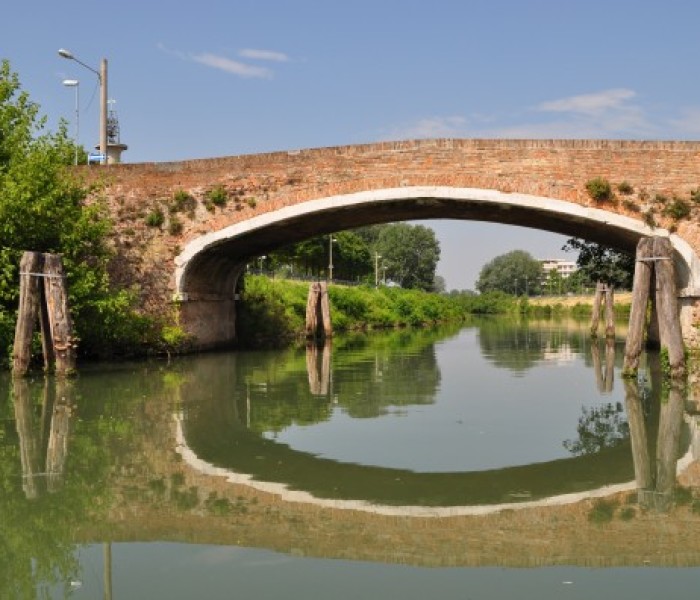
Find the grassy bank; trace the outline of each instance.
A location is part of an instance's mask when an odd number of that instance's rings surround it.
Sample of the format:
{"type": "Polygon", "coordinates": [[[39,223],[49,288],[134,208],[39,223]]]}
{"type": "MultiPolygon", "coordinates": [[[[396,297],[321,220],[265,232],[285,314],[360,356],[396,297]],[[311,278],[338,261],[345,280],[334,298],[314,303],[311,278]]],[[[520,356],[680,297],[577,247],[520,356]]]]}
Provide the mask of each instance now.
{"type": "MultiPolygon", "coordinates": [[[[411,326],[422,326],[448,322],[458,322],[473,314],[520,314],[544,317],[567,315],[585,317],[590,316],[593,300],[592,296],[517,298],[500,292],[481,295],[453,294],[448,295],[396,288],[330,285],[329,292],[333,328],[335,332],[411,326]]],[[[309,283],[247,275],[238,315],[238,338],[247,346],[281,346],[303,337],[309,283]]],[[[619,295],[616,299],[616,313],[619,318],[628,315],[629,306],[619,295]]]]}
{"type": "MultiPolygon", "coordinates": [[[[351,287],[332,284],[329,289],[332,322],[334,331],[343,331],[408,326],[419,326],[444,322],[453,322],[463,319],[466,312],[458,298],[418,291],[384,287],[377,289],[365,286],[351,287]]],[[[247,276],[238,316],[238,337],[248,345],[259,346],[286,344],[303,336],[309,283],[275,279],[258,276],[247,276]]]]}

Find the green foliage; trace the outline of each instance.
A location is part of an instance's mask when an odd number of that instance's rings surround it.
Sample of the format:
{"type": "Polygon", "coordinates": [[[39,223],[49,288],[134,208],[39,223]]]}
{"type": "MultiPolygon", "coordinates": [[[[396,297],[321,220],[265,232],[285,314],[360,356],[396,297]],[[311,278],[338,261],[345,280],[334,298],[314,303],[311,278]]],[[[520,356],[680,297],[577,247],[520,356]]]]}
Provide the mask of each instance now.
{"type": "Polygon", "coordinates": [[[128,337],[121,344],[128,345],[137,337],[145,324],[132,310],[132,295],[127,292],[114,293],[110,289],[107,267],[111,254],[106,241],[112,227],[103,203],[93,199],[89,205],[86,201],[88,192],[69,167],[73,161],[73,148],[68,140],[65,123],[61,123],[56,133],[44,132],[45,118],[39,118],[39,108],[21,88],[18,76],[10,70],[9,61],[0,62],[0,358],[1,362],[7,354],[9,332],[13,329],[17,305],[19,284],[18,267],[22,253],[27,250],[61,254],[68,281],[69,301],[77,335],[81,339],[80,352],[91,351],[97,345],[105,347],[123,334],[128,337]]]}
{"type": "Polygon", "coordinates": [[[564,441],[563,446],[575,456],[590,455],[598,453],[605,449],[617,447],[629,439],[629,426],[624,416],[624,407],[619,403],[607,403],[598,407],[582,408],[582,415],[579,419],[577,429],[578,439],[564,441]]]}
{"type": "MultiPolygon", "coordinates": [[[[351,287],[334,285],[329,289],[333,329],[337,331],[347,330],[429,324],[460,321],[468,311],[461,297],[434,294],[418,290],[406,290],[398,288],[351,287]]],[[[240,306],[238,325],[239,338],[244,345],[255,347],[284,346],[304,334],[307,299],[309,284],[282,280],[272,280],[262,276],[247,275],[243,300],[240,306]]]]}
{"type": "Polygon", "coordinates": [[[655,216],[655,212],[653,208],[650,208],[644,212],[642,216],[644,222],[648,227],[653,228],[657,227],[657,224],[655,216]]]}
{"type": "Polygon", "coordinates": [[[173,198],[168,208],[171,214],[182,212],[187,213],[190,217],[194,216],[195,209],[197,204],[195,199],[191,194],[184,190],[180,189],[173,194],[173,198]]]}
{"type": "Polygon", "coordinates": [[[158,207],[149,212],[145,219],[145,224],[150,227],[161,227],[165,220],[165,216],[161,208],[158,207]]]}
{"type": "Polygon", "coordinates": [[[689,216],[691,211],[691,207],[690,203],[678,197],[674,197],[672,201],[666,205],[663,211],[663,214],[676,220],[680,220],[689,216]]]}
{"type": "Polygon", "coordinates": [[[183,229],[183,225],[181,221],[175,217],[171,217],[169,221],[168,228],[168,233],[171,235],[179,235],[183,229]]]}
{"type": "Polygon", "coordinates": [[[629,182],[626,181],[620,182],[617,187],[618,192],[624,195],[631,195],[634,191],[634,190],[632,186],[629,182]]]}
{"type": "Polygon", "coordinates": [[[206,197],[213,205],[221,207],[226,205],[228,198],[228,194],[226,190],[223,186],[218,186],[206,192],[206,197]]]}
{"type": "Polygon", "coordinates": [[[696,204],[700,203],[700,188],[698,188],[694,190],[691,190],[690,195],[690,200],[695,204],[696,204]]]}
{"type": "Polygon", "coordinates": [[[434,284],[436,267],[440,257],[440,247],[433,231],[427,227],[420,225],[413,226],[406,223],[397,223],[381,229],[376,245],[375,251],[381,256],[382,265],[386,267],[386,276],[404,288],[431,290],[434,284]]]}
{"type": "Polygon", "coordinates": [[[597,177],[586,182],[585,186],[588,193],[592,199],[599,203],[611,201],[614,197],[612,187],[608,180],[600,177],[597,177]]]}
{"type": "Polygon", "coordinates": [[[593,502],[593,506],[588,514],[589,521],[599,524],[608,523],[612,520],[616,509],[618,505],[617,501],[600,498],[593,502]]]}
{"type": "Polygon", "coordinates": [[[542,267],[540,262],[534,258],[527,252],[520,250],[515,250],[497,257],[482,267],[475,287],[483,294],[488,292],[499,291],[516,295],[527,292],[531,293],[538,290],[542,274],[542,267]]]}
{"type": "Polygon", "coordinates": [[[631,289],[634,272],[635,259],[634,255],[610,247],[576,238],[570,238],[563,249],[567,251],[578,251],[577,264],[582,277],[585,277],[587,285],[592,286],[598,281],[604,282],[618,289],[631,289]]]}

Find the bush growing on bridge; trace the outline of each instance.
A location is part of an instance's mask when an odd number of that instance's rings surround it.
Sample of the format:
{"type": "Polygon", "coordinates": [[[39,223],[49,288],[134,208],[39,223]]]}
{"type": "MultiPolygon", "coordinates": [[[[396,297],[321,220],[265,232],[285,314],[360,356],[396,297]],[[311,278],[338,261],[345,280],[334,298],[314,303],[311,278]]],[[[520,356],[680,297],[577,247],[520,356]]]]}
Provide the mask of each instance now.
{"type": "Polygon", "coordinates": [[[674,197],[666,206],[663,211],[663,214],[672,218],[675,220],[680,220],[689,216],[691,211],[690,203],[678,197],[674,197]]]}
{"type": "Polygon", "coordinates": [[[597,202],[607,202],[612,200],[614,196],[611,184],[607,179],[600,177],[596,177],[586,182],[585,186],[587,191],[591,198],[597,202]]]}

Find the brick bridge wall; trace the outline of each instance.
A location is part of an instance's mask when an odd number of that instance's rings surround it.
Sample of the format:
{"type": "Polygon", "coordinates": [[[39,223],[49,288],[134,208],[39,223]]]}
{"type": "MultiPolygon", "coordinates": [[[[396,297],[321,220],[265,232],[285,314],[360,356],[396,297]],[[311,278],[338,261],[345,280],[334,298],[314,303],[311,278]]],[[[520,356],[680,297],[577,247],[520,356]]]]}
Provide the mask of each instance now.
{"type": "MultiPolygon", "coordinates": [[[[689,202],[692,192],[700,187],[700,142],[647,142],[588,140],[503,140],[446,139],[382,143],[165,163],[124,164],[83,170],[89,182],[103,182],[94,196],[104,196],[117,224],[114,242],[118,254],[111,271],[118,284],[138,287],[146,313],[171,317],[179,309],[185,326],[196,334],[215,303],[221,305],[216,320],[234,319],[233,299],[221,297],[225,288],[229,296],[245,261],[283,244],[314,235],[375,222],[442,217],[484,220],[531,226],[631,248],[641,234],[674,232],[693,255],[700,253],[700,206],[693,203],[690,215],[678,220],[665,213],[675,196],[689,202]],[[507,210],[494,209],[494,204],[411,200],[401,203],[399,189],[418,190],[413,196],[424,196],[426,188],[495,191],[514,199],[507,210]],[[275,224],[276,215],[319,199],[392,189],[389,200],[374,197],[364,206],[333,210],[337,197],[321,210],[275,224]],[[586,181],[601,176],[615,185],[628,181],[634,192],[598,205],[585,190],[586,181]],[[517,210],[523,194],[563,202],[553,209],[544,205],[543,211],[517,210]],[[620,215],[632,220],[640,230],[629,236],[607,226],[608,219],[620,215]],[[223,231],[232,228],[245,233],[247,223],[262,222],[266,223],[227,246],[223,231]],[[189,253],[190,277],[176,281],[176,260],[189,253]],[[225,204],[216,204],[207,195],[219,187],[225,190],[225,204]],[[165,221],[159,226],[148,226],[149,215],[161,210],[165,221]],[[580,211],[573,217],[557,218],[561,205],[580,211]],[[218,232],[224,237],[207,246],[197,242],[218,232]],[[177,305],[169,302],[176,293],[189,302],[177,305]],[[590,220],[586,210],[602,209],[603,213],[590,220]],[[192,199],[178,205],[176,197],[184,192],[192,199]],[[652,221],[663,230],[646,227],[652,221]]],[[[202,346],[224,342],[234,334],[232,323],[219,332],[201,332],[202,346]]]]}

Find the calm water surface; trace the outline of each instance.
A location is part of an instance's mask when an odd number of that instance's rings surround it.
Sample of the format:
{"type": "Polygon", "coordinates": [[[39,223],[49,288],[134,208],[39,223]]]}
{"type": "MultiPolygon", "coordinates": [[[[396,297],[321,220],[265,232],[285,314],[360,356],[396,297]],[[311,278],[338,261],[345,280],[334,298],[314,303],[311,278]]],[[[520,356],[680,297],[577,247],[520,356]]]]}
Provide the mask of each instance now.
{"type": "Polygon", "coordinates": [[[700,588],[700,495],[696,498],[696,424],[685,392],[661,383],[657,356],[645,356],[639,383],[621,381],[622,342],[589,341],[586,323],[483,319],[464,327],[338,337],[331,345],[274,352],[220,353],[163,362],[85,366],[75,382],[0,380],[0,525],[0,598],[300,598],[304,597],[501,598],[594,598],[685,598],[700,588]]]}

